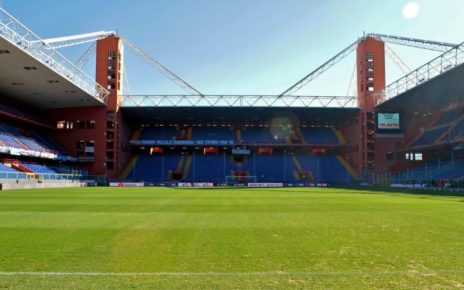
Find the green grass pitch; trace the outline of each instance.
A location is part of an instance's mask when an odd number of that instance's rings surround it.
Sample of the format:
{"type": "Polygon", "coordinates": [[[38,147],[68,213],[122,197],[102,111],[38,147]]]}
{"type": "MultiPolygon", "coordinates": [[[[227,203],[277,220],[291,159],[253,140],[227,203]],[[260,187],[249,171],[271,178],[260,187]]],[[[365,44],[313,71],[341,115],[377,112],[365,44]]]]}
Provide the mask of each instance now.
{"type": "Polygon", "coordinates": [[[192,189],[163,188],[81,188],[75,189],[20,190],[0,192],[0,289],[132,289],[136,288],[165,289],[380,289],[451,289],[464,288],[464,197],[338,189],[304,188],[260,189],[192,189]]]}

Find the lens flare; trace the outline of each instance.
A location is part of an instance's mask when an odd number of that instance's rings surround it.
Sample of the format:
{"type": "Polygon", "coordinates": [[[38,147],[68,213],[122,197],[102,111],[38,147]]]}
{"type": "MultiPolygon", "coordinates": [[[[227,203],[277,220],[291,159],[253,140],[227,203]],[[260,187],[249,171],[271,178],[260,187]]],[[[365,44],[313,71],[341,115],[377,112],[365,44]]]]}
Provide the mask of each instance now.
{"type": "Polygon", "coordinates": [[[418,3],[416,2],[410,2],[403,7],[402,13],[404,18],[407,19],[412,19],[417,17],[419,13],[420,9],[420,7],[418,3]]]}

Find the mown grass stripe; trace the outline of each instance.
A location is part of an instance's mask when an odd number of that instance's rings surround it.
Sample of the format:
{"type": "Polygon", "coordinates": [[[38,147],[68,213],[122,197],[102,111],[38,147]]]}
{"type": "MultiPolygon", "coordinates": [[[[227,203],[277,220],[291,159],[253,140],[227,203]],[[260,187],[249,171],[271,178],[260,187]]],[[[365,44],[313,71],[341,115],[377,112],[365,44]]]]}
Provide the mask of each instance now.
{"type": "Polygon", "coordinates": [[[439,269],[441,270],[418,271],[380,271],[376,272],[362,271],[342,271],[322,272],[318,271],[310,272],[288,272],[280,271],[258,272],[24,272],[20,271],[16,272],[0,272],[0,276],[372,276],[405,275],[412,275],[416,276],[452,273],[464,273],[464,269],[439,269]]]}

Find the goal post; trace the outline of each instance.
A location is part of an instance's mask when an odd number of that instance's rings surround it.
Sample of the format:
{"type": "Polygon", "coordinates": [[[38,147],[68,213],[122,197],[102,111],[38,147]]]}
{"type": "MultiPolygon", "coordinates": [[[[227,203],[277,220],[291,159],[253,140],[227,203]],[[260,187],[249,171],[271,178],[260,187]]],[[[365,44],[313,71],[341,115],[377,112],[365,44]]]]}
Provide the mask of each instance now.
{"type": "Polygon", "coordinates": [[[257,182],[257,177],[255,176],[226,176],[225,182],[229,185],[232,185],[240,183],[257,182]]]}

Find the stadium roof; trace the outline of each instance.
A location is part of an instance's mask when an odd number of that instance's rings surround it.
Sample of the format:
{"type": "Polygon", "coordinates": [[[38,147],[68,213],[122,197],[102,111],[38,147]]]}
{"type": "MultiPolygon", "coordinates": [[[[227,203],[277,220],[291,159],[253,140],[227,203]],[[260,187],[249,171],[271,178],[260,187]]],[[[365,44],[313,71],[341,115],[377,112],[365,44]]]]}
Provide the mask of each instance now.
{"type": "Polygon", "coordinates": [[[411,89],[406,91],[399,95],[377,106],[377,111],[382,111],[421,112],[429,112],[432,110],[437,110],[449,108],[459,104],[464,103],[464,82],[462,81],[464,78],[464,63],[456,67],[451,68],[445,72],[411,89]]]}
{"type": "Polygon", "coordinates": [[[232,124],[249,122],[254,124],[266,122],[276,117],[286,117],[295,118],[301,122],[317,125],[327,125],[336,124],[354,115],[360,110],[357,108],[288,108],[264,107],[259,108],[239,107],[217,107],[215,108],[203,107],[124,107],[121,110],[126,121],[136,125],[141,125],[145,124],[150,125],[163,123],[168,124],[184,122],[191,124],[201,124],[210,123],[223,124],[228,123],[232,124]]]}
{"type": "Polygon", "coordinates": [[[3,97],[7,97],[21,102],[30,105],[46,109],[49,108],[57,108],[83,106],[89,106],[102,105],[101,101],[95,98],[77,86],[18,48],[2,38],[0,38],[0,93],[3,97]]]}
{"type": "Polygon", "coordinates": [[[0,8],[0,93],[3,98],[10,98],[26,104],[41,108],[56,108],[103,105],[109,93],[92,79],[62,55],[46,43],[4,10],[0,8]]]}

